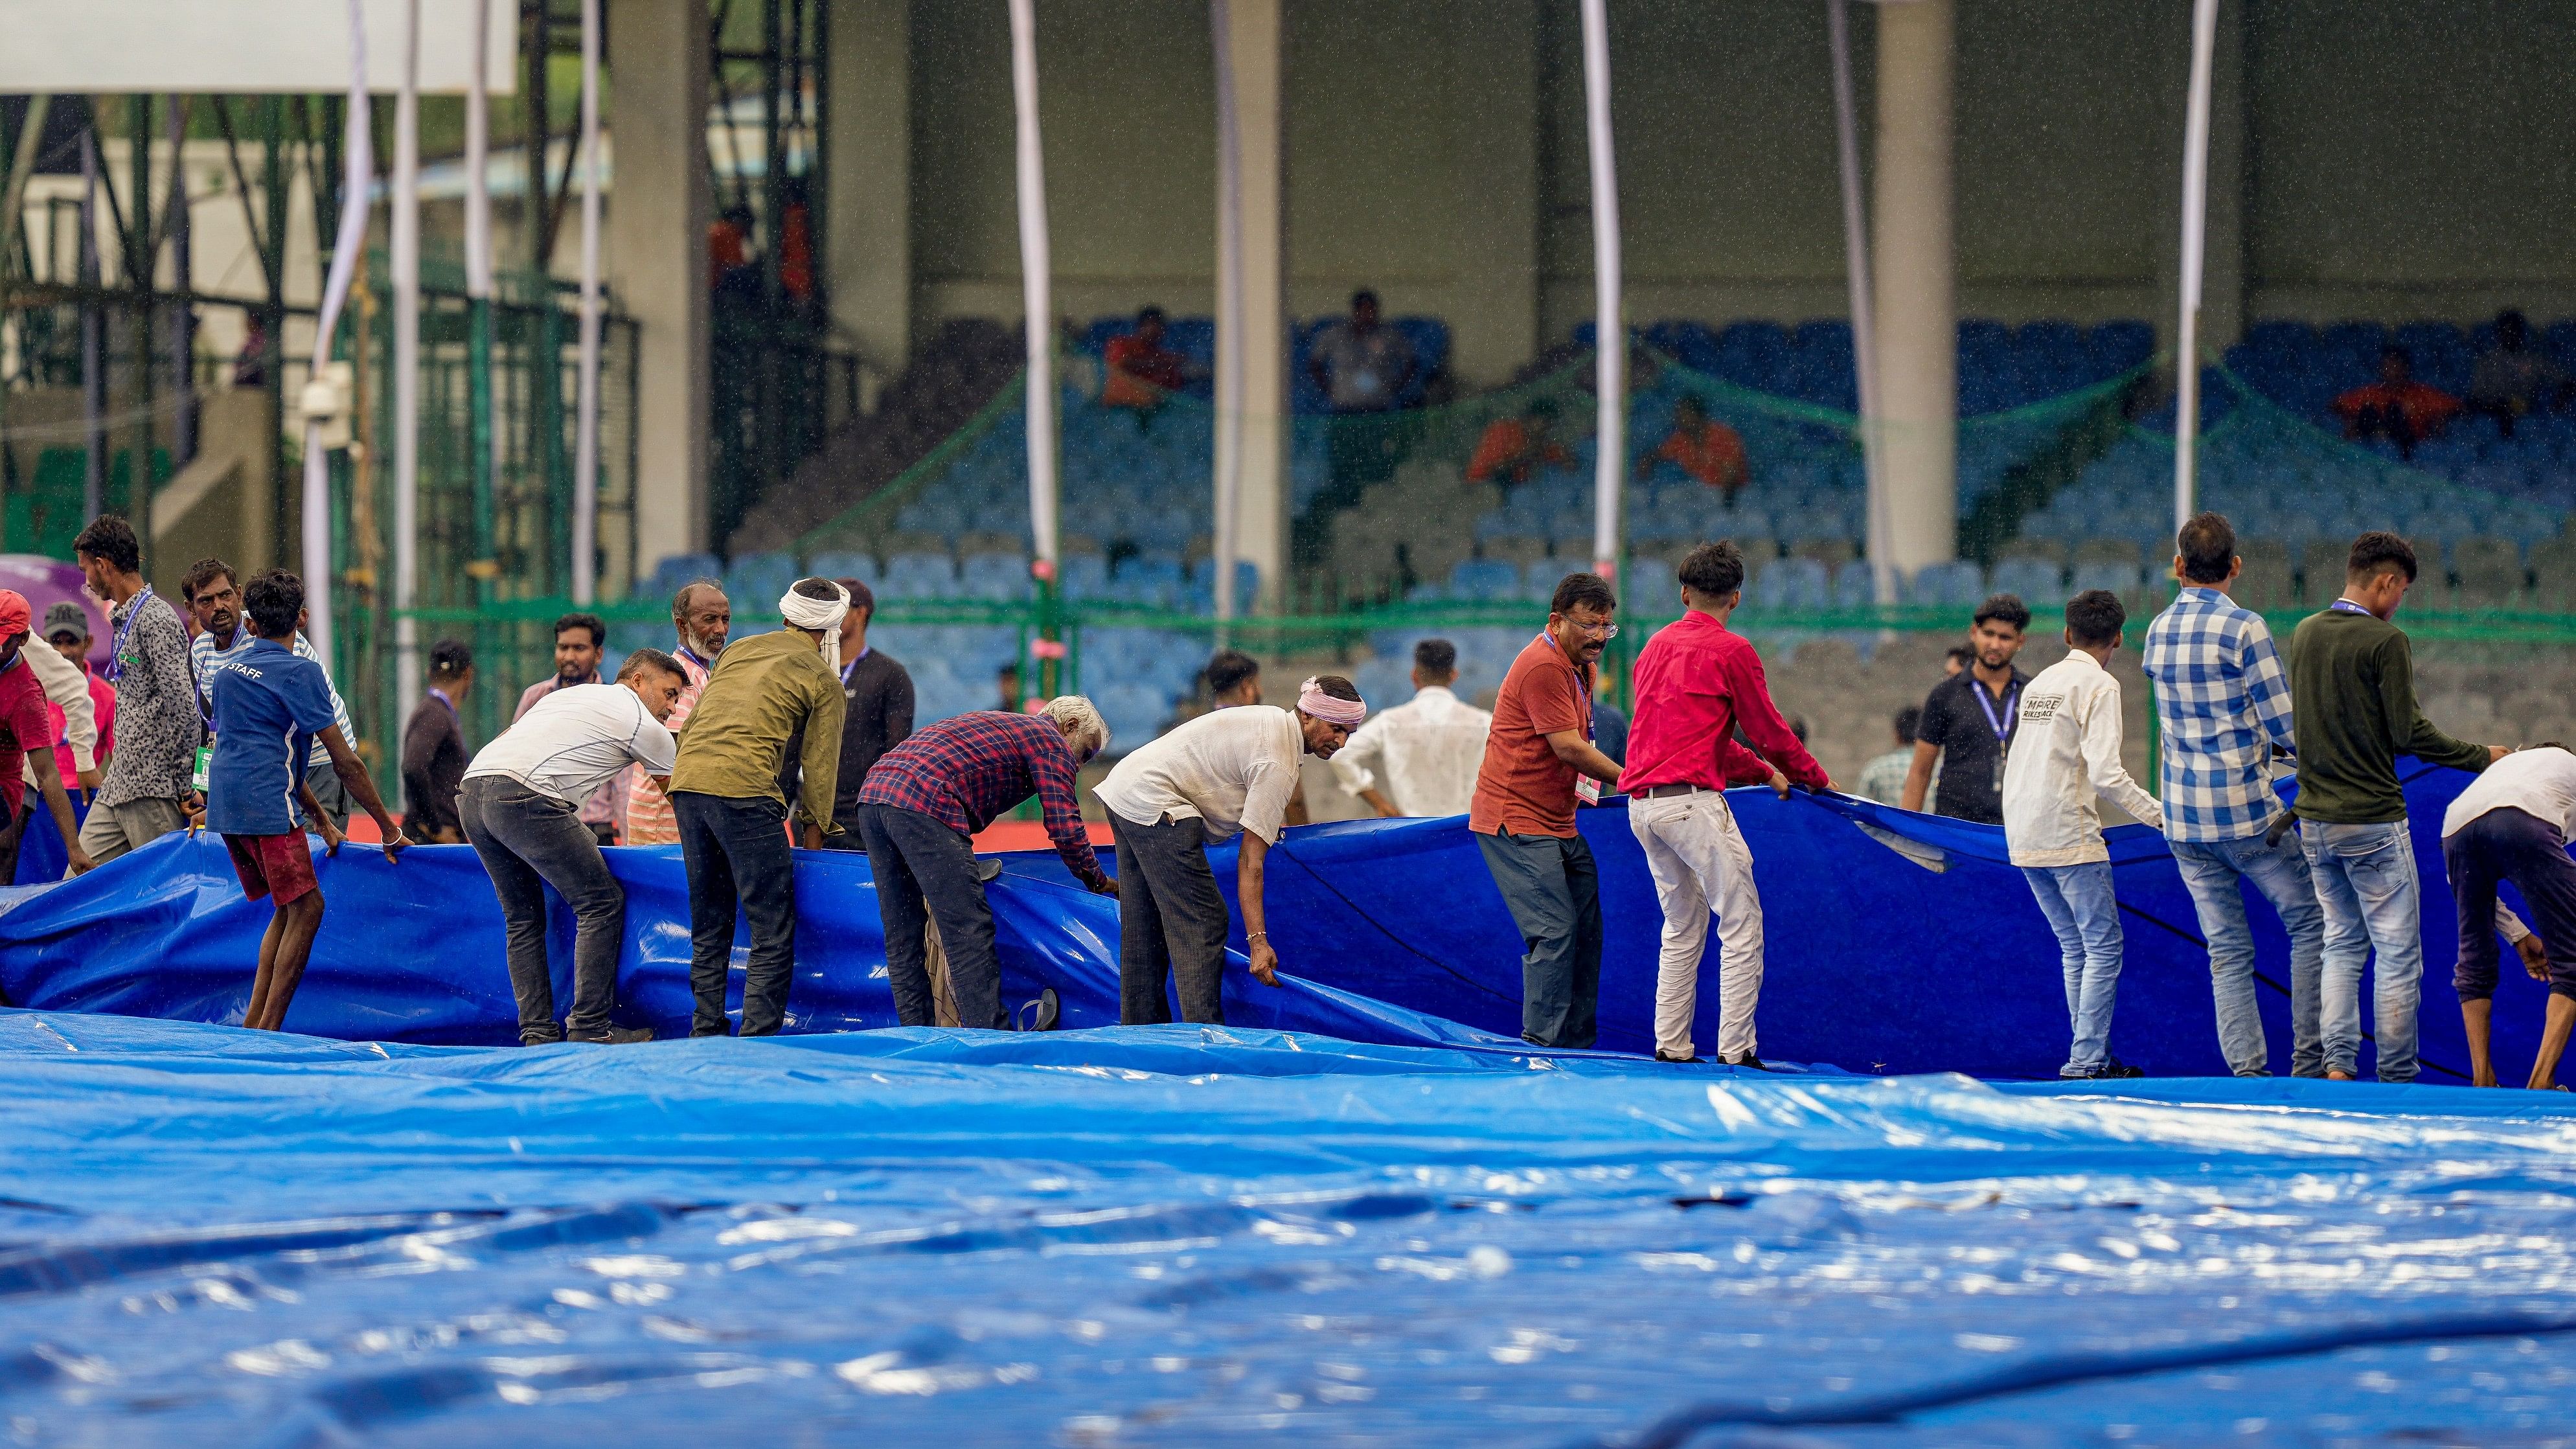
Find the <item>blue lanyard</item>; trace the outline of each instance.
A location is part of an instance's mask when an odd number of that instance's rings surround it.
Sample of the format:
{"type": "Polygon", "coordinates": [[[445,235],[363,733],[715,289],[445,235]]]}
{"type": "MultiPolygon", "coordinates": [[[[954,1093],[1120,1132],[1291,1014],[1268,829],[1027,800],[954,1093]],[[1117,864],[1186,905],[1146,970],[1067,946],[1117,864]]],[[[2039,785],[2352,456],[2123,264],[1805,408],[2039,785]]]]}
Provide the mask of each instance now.
{"type": "Polygon", "coordinates": [[[841,676],[843,683],[847,686],[858,663],[864,660],[872,650],[872,645],[864,645],[858,654],[841,668],[841,676]]]}
{"type": "Polygon", "coordinates": [[[129,661],[126,651],[127,644],[144,603],[153,597],[154,589],[147,583],[130,601],[124,621],[118,626],[112,640],[110,657],[103,671],[105,678],[112,684],[120,682],[129,661]]]}
{"type": "Polygon", "coordinates": [[[2344,599],[2339,598],[2329,605],[2330,610],[2372,617],[2376,617],[2367,609],[2344,599]]]}
{"type": "Polygon", "coordinates": [[[2013,722],[2017,719],[2017,702],[2020,684],[2017,679],[2006,692],[2001,718],[1983,686],[1971,674],[1969,688],[1985,714],[2000,750],[2007,749],[2013,722]]]}
{"type": "MultiPolygon", "coordinates": [[[[1583,674],[1579,667],[1573,667],[1569,658],[1569,667],[1573,669],[1583,705],[1583,735],[1587,742],[1592,739],[1592,690],[1590,682],[1583,674]]],[[[1549,633],[1542,631],[1537,640],[1546,644],[1564,657],[1564,652],[1549,633]]]]}

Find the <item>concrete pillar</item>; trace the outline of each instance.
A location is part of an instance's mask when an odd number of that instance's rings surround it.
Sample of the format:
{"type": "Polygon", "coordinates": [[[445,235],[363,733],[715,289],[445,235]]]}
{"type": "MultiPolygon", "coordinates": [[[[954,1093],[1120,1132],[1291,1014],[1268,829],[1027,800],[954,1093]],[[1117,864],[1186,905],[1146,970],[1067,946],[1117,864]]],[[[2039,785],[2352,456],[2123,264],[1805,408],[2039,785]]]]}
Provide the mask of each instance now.
{"type": "Polygon", "coordinates": [[[1877,119],[1873,256],[1878,386],[1884,412],[1879,425],[1892,561],[1904,573],[1954,558],[1956,545],[1956,281],[1953,227],[1953,0],[1913,0],[1878,6],[1877,119]]]}
{"type": "MultiPolygon", "coordinates": [[[[1290,430],[1285,250],[1284,81],[1284,0],[1228,0],[1227,11],[1234,72],[1242,197],[1244,304],[1244,417],[1237,555],[1260,570],[1259,612],[1277,612],[1284,598],[1290,557],[1292,489],[1287,466],[1290,430]]],[[[1220,341],[1220,360],[1231,351],[1220,341]]]]}
{"type": "Polygon", "coordinates": [[[910,0],[836,0],[827,13],[826,91],[828,110],[823,148],[825,259],[833,323],[854,337],[863,359],[888,376],[901,371],[908,358],[912,313],[910,169],[910,0]]]}
{"type": "MultiPolygon", "coordinates": [[[[710,335],[707,236],[711,218],[705,130],[709,91],[709,25],[703,0],[606,0],[610,74],[618,97],[613,132],[613,184],[605,230],[607,279],[616,304],[639,323],[636,402],[635,555],[644,573],[668,555],[702,550],[707,546],[710,335]]],[[[614,556],[618,540],[602,538],[614,556]]]]}
{"type": "Polygon", "coordinates": [[[1452,9],[1450,74],[1458,96],[1450,173],[1459,188],[1455,201],[1457,270],[1446,312],[1452,328],[1451,365],[1463,383],[1473,386],[1499,385],[1536,353],[1539,342],[1538,14],[1536,0],[1461,0],[1452,9]]]}

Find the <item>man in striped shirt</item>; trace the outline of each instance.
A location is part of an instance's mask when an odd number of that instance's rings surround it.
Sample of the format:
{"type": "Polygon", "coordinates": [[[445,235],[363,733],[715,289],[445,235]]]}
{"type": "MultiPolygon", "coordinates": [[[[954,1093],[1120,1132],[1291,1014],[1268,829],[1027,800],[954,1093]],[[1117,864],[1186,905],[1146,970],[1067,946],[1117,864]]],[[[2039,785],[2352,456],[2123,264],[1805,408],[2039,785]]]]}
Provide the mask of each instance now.
{"type": "Polygon", "coordinates": [[[2253,980],[2255,950],[2238,882],[2248,879],[2274,905],[2291,939],[2292,1074],[2317,1078],[2325,1073],[2319,1020],[2324,919],[2297,835],[2267,836],[2267,828],[2283,808],[2269,778],[2266,749],[2286,756],[2295,749],[2290,689],[2273,640],[2260,616],[2235,604],[2227,593],[2242,567],[2231,523],[2210,511],[2193,517],[2178,533],[2178,596],[2148,629],[2143,656],[2163,736],[2161,798],[2166,838],[2194,904],[2209,955],[2222,1056],[2238,1076],[2266,1075],[2268,1060],[2253,980]]]}
{"type": "MultiPolygon", "coordinates": [[[[665,724],[676,736],[694,709],[730,633],[730,604],[720,585],[709,579],[684,585],[672,598],[672,618],[678,641],[673,651],[688,680],[665,724]]],[[[678,822],[667,794],[640,765],[630,770],[626,779],[625,842],[630,845],[678,844],[681,838],[678,822]]]]}
{"type": "MultiPolygon", "coordinates": [[[[190,647],[189,659],[197,706],[209,730],[212,723],[212,680],[223,662],[249,650],[255,634],[244,625],[241,593],[231,566],[217,557],[200,558],[182,578],[181,598],[200,628],[190,647]]],[[[307,784],[335,830],[345,831],[354,806],[333,770],[327,748],[317,740],[308,758],[307,784]]],[[[292,653],[321,667],[330,690],[335,723],[352,751],[359,740],[344,701],[329,677],[329,667],[299,628],[292,638],[292,653]]]]}

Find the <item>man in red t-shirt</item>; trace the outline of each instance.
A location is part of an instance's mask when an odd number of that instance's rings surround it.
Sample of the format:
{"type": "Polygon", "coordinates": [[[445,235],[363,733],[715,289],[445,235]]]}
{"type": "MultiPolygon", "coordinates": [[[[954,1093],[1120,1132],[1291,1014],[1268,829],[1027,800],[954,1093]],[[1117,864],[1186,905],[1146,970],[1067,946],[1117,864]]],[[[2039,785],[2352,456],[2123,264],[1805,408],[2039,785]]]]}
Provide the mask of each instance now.
{"type": "Polygon", "coordinates": [[[31,767],[67,851],[73,875],[91,870],[93,862],[79,844],[79,834],[53,749],[54,728],[48,716],[46,695],[31,666],[20,656],[32,639],[33,618],[30,603],[16,591],[0,590],[0,804],[6,807],[0,827],[16,820],[26,808],[23,767],[31,767]]]}
{"type": "Polygon", "coordinates": [[[2345,424],[2347,437],[2361,440],[2384,435],[2408,458],[2417,442],[2440,431],[2464,409],[2460,400],[2434,387],[2412,379],[2409,357],[2402,348],[2388,347],[2382,352],[2379,383],[2349,390],[2336,398],[2332,408],[2345,424]]]}
{"type": "Polygon", "coordinates": [[[1730,504],[1748,479],[1746,452],[1740,435],[1726,424],[1708,417],[1703,403],[1695,397],[1685,396],[1676,404],[1673,429],[1652,455],[1639,460],[1637,468],[1642,477],[1661,461],[1670,461],[1701,483],[1718,490],[1730,504]]]}
{"type": "Polygon", "coordinates": [[[1187,361],[1181,353],[1163,346],[1167,321],[1161,308],[1149,306],[1139,311],[1134,332],[1109,340],[1104,349],[1105,375],[1100,400],[1103,405],[1152,412],[1187,385],[1187,361]]]}
{"type": "Polygon", "coordinates": [[[1572,469],[1576,463],[1575,456],[1557,441],[1552,434],[1558,411],[1552,401],[1542,399],[1532,404],[1523,415],[1498,418],[1483,431],[1466,473],[1470,482],[1497,482],[1513,486],[1526,483],[1535,471],[1544,468],[1572,469]]]}
{"type": "Polygon", "coordinates": [[[1606,579],[1577,572],[1562,579],[1553,595],[1546,630],[1517,656],[1500,689],[1472,799],[1468,823],[1525,944],[1523,1039],[1535,1045],[1579,1049],[1594,1045],[1602,942],[1597,865],[1575,826],[1577,801],[1597,802],[1602,786],[1617,781],[1621,768],[1591,743],[1591,701],[1595,662],[1615,630],[1616,599],[1606,579]]]}
{"type": "Polygon", "coordinates": [[[1656,1057],[1668,1061],[1691,1061],[1698,978],[1711,911],[1717,914],[1721,952],[1718,1054],[1726,1063],[1759,1068],[1753,1019],[1763,972],[1763,919],[1749,851],[1723,794],[1727,785],[1767,781],[1785,799],[1791,785],[1830,790],[1833,784],[1773,704],[1754,646],[1724,626],[1741,597],[1745,561],[1731,541],[1698,546],[1679,566],[1682,619],[1658,632],[1640,652],[1632,675],[1634,716],[1621,787],[1630,797],[1628,823],[1644,850],[1664,917],[1655,1013],[1656,1057]]]}

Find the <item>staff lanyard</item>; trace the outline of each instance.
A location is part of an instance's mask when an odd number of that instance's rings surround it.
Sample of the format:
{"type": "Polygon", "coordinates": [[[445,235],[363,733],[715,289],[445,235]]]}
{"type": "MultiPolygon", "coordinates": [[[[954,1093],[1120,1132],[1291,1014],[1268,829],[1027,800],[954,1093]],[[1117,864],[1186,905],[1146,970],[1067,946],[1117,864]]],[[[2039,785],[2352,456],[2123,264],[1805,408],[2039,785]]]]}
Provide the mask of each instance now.
{"type": "MultiPolygon", "coordinates": [[[[1588,743],[1593,737],[1592,720],[1592,688],[1579,667],[1574,667],[1568,657],[1569,667],[1573,668],[1583,707],[1583,736],[1588,743]]],[[[1564,652],[1551,635],[1543,631],[1537,638],[1564,657],[1564,652]]]]}
{"type": "Polygon", "coordinates": [[[2353,614],[2376,617],[2367,609],[2346,599],[2339,598],[2329,605],[2330,610],[2353,614]]]}
{"type": "Polygon", "coordinates": [[[872,645],[863,645],[858,655],[846,663],[841,670],[841,679],[845,686],[849,685],[856,667],[872,652],[872,645]]]}
{"type": "Polygon", "coordinates": [[[117,628],[112,640],[110,657],[103,671],[104,677],[112,684],[118,683],[123,676],[128,660],[126,648],[143,605],[154,596],[154,589],[147,583],[131,600],[124,620],[117,628]]]}
{"type": "Polygon", "coordinates": [[[1969,687],[1985,715],[1997,743],[1999,755],[2008,753],[2010,732],[2017,715],[2017,702],[2021,685],[2017,680],[2007,689],[2000,718],[1982,683],[1971,675],[1969,687]]]}

